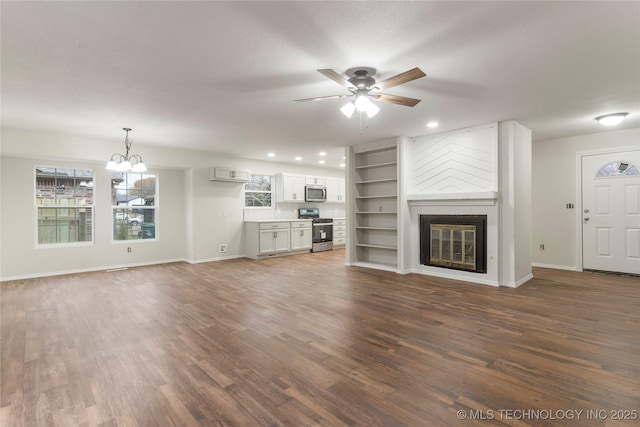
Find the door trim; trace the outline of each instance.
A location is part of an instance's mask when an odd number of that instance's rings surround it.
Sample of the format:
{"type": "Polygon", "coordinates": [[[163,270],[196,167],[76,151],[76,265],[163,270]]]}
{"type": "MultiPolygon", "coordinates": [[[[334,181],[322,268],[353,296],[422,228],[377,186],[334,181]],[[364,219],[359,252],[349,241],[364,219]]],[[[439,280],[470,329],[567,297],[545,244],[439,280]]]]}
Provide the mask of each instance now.
{"type": "Polygon", "coordinates": [[[582,161],[584,157],[593,155],[612,154],[630,151],[638,151],[638,146],[627,146],[625,147],[614,147],[606,149],[593,150],[589,151],[580,151],[576,152],[576,173],[575,177],[576,183],[576,258],[576,271],[583,271],[583,228],[582,215],[583,211],[582,200],[582,161]]]}

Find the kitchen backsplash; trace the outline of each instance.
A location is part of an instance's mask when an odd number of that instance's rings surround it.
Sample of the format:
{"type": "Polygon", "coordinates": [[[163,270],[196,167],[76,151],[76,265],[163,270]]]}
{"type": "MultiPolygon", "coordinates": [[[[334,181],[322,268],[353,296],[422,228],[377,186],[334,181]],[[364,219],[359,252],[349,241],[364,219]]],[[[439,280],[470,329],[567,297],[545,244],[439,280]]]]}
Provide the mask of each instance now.
{"type": "Polygon", "coordinates": [[[277,203],[275,209],[258,209],[244,208],[244,220],[247,221],[261,220],[298,219],[298,209],[315,207],[319,208],[321,217],[330,218],[345,218],[345,207],[344,203],[296,203],[277,203]]]}

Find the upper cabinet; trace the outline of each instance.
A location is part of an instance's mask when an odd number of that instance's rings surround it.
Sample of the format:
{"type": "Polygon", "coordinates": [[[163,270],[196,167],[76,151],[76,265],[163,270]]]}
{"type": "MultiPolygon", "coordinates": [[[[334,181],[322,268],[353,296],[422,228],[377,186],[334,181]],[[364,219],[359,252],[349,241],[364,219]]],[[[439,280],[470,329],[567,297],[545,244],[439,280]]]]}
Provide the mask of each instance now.
{"type": "Polygon", "coordinates": [[[345,179],[341,178],[327,177],[326,179],[327,195],[327,202],[341,203],[345,203],[345,179]]]}
{"type": "Polygon", "coordinates": [[[281,173],[276,175],[276,198],[277,202],[305,202],[305,176],[292,174],[281,173]]]}
{"type": "Polygon", "coordinates": [[[326,179],[328,178],[317,176],[305,176],[305,184],[308,185],[326,185],[326,179]]]}
{"type": "Polygon", "coordinates": [[[305,203],[305,185],[319,185],[326,186],[327,190],[327,202],[338,203],[345,203],[345,179],[343,178],[297,175],[297,174],[280,173],[276,175],[276,202],[284,202],[305,203]]]}

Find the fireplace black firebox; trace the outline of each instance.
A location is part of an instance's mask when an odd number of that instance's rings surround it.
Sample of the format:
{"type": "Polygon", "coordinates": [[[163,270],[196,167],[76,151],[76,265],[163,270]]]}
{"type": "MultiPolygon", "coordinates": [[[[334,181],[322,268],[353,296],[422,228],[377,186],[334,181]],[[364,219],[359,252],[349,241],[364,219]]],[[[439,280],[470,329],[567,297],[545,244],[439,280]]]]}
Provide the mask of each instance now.
{"type": "Polygon", "coordinates": [[[433,266],[480,273],[486,273],[487,264],[486,233],[487,215],[420,215],[420,261],[421,265],[433,266]]]}

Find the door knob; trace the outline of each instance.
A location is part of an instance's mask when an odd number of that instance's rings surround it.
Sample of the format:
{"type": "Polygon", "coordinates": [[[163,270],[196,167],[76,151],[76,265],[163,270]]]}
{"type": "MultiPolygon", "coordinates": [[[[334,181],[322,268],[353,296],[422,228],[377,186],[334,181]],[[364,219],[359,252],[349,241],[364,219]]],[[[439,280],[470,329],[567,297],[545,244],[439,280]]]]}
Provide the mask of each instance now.
{"type": "Polygon", "coordinates": [[[588,222],[590,218],[588,217],[584,217],[584,221],[587,222],[588,222]]]}

